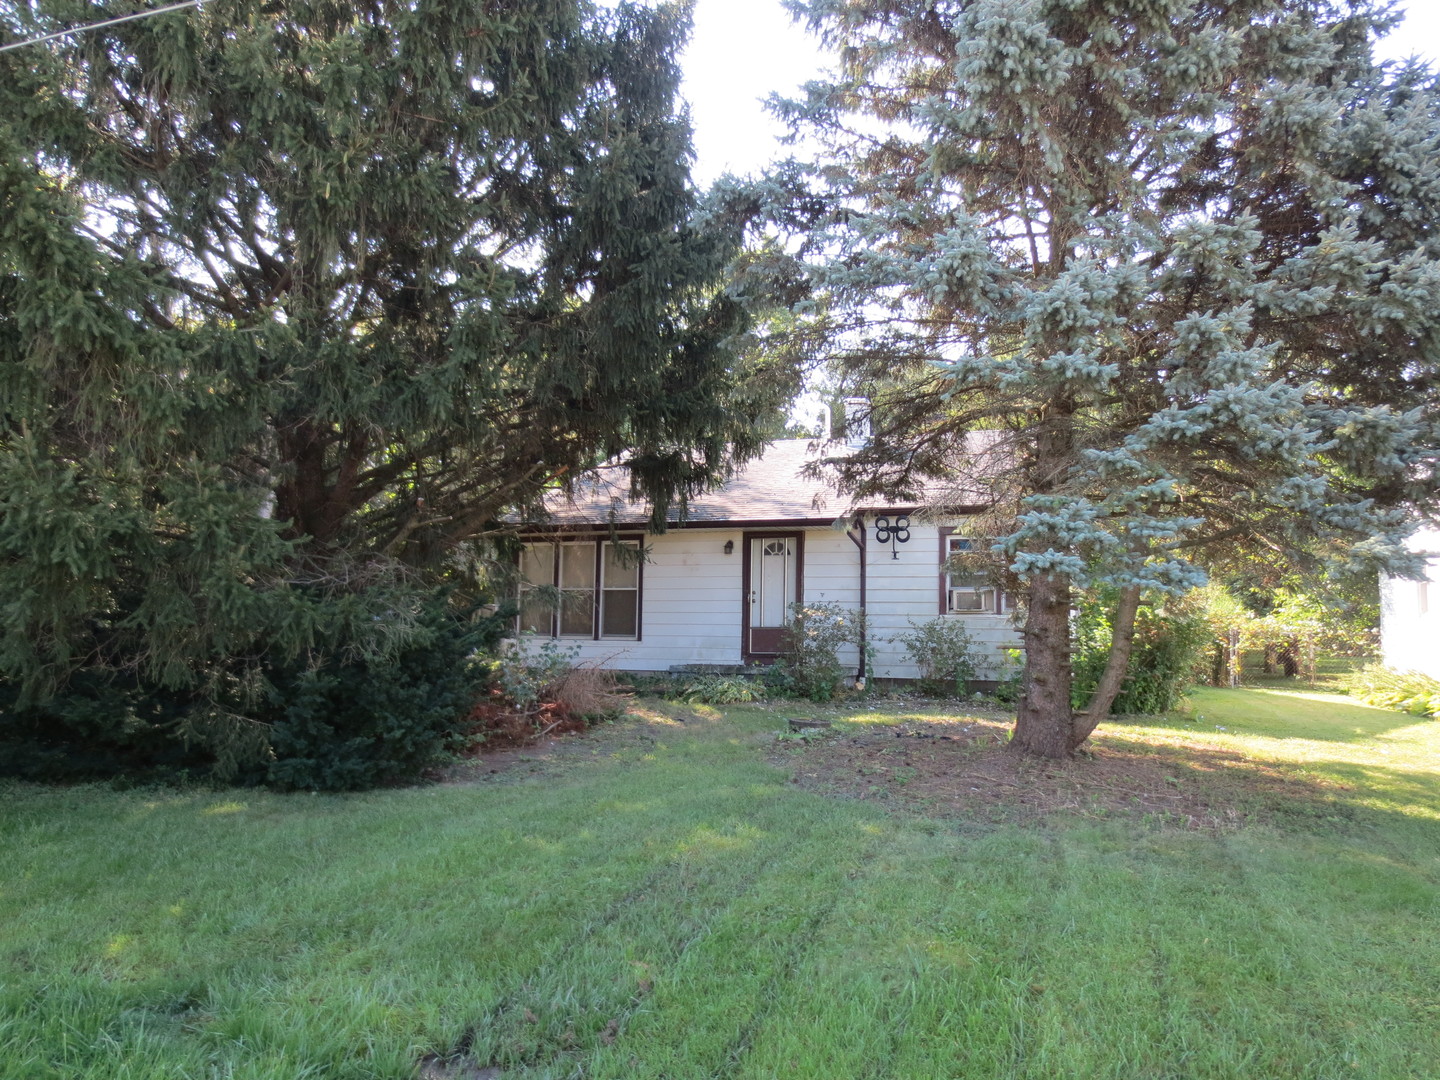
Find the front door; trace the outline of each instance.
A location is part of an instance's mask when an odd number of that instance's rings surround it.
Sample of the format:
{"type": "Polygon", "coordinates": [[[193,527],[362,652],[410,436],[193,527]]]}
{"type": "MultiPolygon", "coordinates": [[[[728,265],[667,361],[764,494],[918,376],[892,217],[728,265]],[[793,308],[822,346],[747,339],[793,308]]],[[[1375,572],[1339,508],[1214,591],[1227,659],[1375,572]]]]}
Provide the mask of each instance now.
{"type": "Polygon", "coordinates": [[[792,534],[748,537],[748,548],[745,655],[747,659],[769,660],[779,656],[785,630],[790,621],[791,606],[799,597],[800,537],[792,534]]]}

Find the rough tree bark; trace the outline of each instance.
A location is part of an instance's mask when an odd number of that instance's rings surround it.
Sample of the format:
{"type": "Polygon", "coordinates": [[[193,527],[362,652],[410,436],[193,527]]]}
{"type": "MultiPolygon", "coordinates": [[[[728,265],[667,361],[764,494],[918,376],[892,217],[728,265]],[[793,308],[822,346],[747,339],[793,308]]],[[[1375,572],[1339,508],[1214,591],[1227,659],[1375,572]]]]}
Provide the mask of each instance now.
{"type": "Polygon", "coordinates": [[[1107,717],[1124,681],[1132,651],[1140,594],[1138,585],[1123,588],[1116,611],[1107,665],[1085,710],[1075,712],[1070,705],[1071,661],[1069,620],[1072,590],[1069,580],[1056,574],[1035,580],[1023,635],[1027,660],[1011,749],[1053,759],[1069,758],[1091,735],[1098,724],[1107,717]]]}
{"type": "Polygon", "coordinates": [[[1070,617],[1072,589],[1069,577],[1059,574],[1038,576],[1033,580],[1023,637],[1027,660],[1024,672],[1015,728],[1010,747],[1015,750],[1053,759],[1069,757],[1072,748],[1070,741],[1072,712],[1069,698],[1071,683],[1070,617]]]}

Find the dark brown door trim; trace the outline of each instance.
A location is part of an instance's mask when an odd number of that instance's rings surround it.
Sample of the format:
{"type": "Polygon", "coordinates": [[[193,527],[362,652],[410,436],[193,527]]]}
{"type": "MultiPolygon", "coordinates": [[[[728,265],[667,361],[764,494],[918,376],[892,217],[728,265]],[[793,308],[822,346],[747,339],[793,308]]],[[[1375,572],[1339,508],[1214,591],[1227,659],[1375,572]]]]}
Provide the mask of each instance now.
{"type": "Polygon", "coordinates": [[[755,652],[751,650],[750,600],[751,586],[751,544],[752,540],[782,538],[795,540],[795,602],[804,602],[804,532],[792,530],[757,530],[742,532],[742,589],[741,593],[742,627],[741,653],[745,664],[759,663],[768,664],[777,659],[780,652],[755,652]]]}

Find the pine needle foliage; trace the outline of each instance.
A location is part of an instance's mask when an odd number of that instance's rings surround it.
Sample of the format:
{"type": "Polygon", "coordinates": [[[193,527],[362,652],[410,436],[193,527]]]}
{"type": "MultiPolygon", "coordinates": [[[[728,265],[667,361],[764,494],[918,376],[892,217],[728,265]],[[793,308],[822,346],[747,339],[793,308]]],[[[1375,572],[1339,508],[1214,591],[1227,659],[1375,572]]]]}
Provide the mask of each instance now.
{"type": "MultiPolygon", "coordinates": [[[[651,500],[658,520],[755,449],[788,379],[732,360],[747,317],[721,280],[739,238],[720,224],[698,224],[688,123],[676,107],[677,54],[688,28],[688,7],[545,0],[525,4],[211,0],[202,6],[0,54],[0,673],[29,703],[50,700],[79,671],[111,672],[218,700],[216,687],[279,657],[393,657],[410,642],[426,584],[448,573],[465,543],[505,531],[508,517],[603,458],[626,454],[637,493],[651,500]]],[[[47,0],[0,9],[0,39],[16,40],[134,10],[133,5],[47,0]]]]}
{"type": "Polygon", "coordinates": [[[798,261],[810,288],[796,331],[874,403],[875,442],[840,464],[843,481],[860,496],[930,492],[936,511],[989,510],[998,573],[1026,600],[1027,670],[1015,746],[1062,757],[1087,738],[1123,677],[1128,638],[1115,640],[1119,669],[1101,681],[1093,706],[1072,713],[1069,617],[1075,590],[1117,586],[1127,609],[1113,623],[1131,628],[1142,590],[1179,593],[1205,580],[1207,565],[1260,557],[1275,564],[1404,569],[1402,505],[1435,508],[1440,378],[1440,108],[1434,74],[1418,63],[1382,67],[1371,60],[1370,41],[1394,22],[1385,3],[1297,0],[796,0],[790,7],[837,52],[838,75],[777,108],[820,147],[815,164],[779,170],[759,192],[781,225],[801,236],[798,261]]]}

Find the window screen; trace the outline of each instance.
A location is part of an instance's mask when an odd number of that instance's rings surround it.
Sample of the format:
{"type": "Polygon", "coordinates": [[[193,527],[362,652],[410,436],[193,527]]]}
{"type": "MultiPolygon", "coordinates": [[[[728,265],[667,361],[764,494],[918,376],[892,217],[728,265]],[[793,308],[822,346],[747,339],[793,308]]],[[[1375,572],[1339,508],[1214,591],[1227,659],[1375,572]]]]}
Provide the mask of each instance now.
{"type": "MultiPolygon", "coordinates": [[[[998,611],[998,596],[984,572],[968,570],[948,570],[945,575],[946,593],[946,612],[951,613],[994,613],[998,611]]],[[[972,550],[972,541],[967,538],[951,536],[947,540],[947,558],[972,550]]]]}
{"type": "Polygon", "coordinates": [[[555,544],[540,543],[526,546],[522,551],[520,562],[520,604],[519,631],[549,636],[554,635],[554,606],[547,594],[536,590],[536,586],[553,587],[555,570],[555,544]]]}
{"type": "Polygon", "coordinates": [[[640,565],[638,544],[621,544],[605,543],[602,564],[601,620],[601,636],[609,638],[637,638],[639,629],[639,601],[640,565]]]}
{"type": "Polygon", "coordinates": [[[595,545],[591,543],[561,544],[559,568],[560,609],[559,616],[561,636],[593,636],[594,626],[596,573],[595,560],[595,545]]]}

